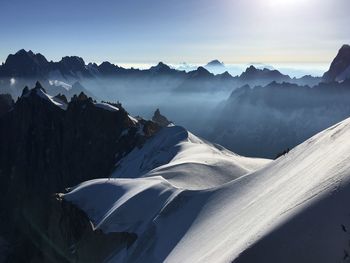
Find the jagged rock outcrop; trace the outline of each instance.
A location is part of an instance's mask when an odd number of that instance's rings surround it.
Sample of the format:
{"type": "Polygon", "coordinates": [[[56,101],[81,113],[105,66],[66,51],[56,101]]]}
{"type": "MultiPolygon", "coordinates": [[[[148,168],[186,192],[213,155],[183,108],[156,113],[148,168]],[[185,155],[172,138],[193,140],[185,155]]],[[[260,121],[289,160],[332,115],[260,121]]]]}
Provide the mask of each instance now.
{"type": "Polygon", "coordinates": [[[0,117],[0,188],[2,195],[0,202],[0,236],[4,237],[10,245],[11,255],[8,262],[19,262],[35,260],[43,262],[45,252],[39,249],[53,242],[47,234],[50,227],[50,213],[52,204],[49,199],[55,192],[62,192],[67,187],[73,186],[90,179],[108,177],[119,159],[136,147],[141,145],[149,137],[159,130],[159,126],[152,122],[132,119],[122,107],[116,108],[109,104],[97,103],[82,93],[66,105],[63,98],[58,99],[47,95],[39,82],[33,90],[26,89],[10,110],[0,117]]]}
{"type": "Polygon", "coordinates": [[[166,127],[170,124],[173,123],[166,118],[166,117],[161,114],[159,109],[157,109],[154,114],[152,118],[152,121],[156,123],[160,126],[162,127],[166,127]]]}

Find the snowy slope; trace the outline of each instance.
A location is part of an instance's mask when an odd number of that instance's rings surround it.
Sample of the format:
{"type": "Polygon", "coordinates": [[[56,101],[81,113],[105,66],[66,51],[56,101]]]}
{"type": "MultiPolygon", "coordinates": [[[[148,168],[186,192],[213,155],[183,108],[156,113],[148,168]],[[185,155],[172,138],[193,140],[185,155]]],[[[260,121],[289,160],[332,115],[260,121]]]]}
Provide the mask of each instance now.
{"type": "Polygon", "coordinates": [[[108,262],[270,262],[349,262],[350,220],[350,207],[348,203],[350,199],[350,118],[317,135],[295,148],[288,154],[257,171],[215,188],[196,191],[178,189],[159,177],[152,177],[136,179],[106,179],[83,183],[64,197],[82,208],[95,223],[105,222],[102,228],[105,232],[134,231],[138,233],[138,238],[128,250],[110,257],[108,262]],[[109,188],[115,188],[111,192],[114,197],[105,194],[109,188]]]}
{"type": "Polygon", "coordinates": [[[176,187],[181,188],[196,190],[209,188],[221,185],[260,168],[270,162],[270,160],[253,158],[248,158],[237,155],[229,151],[218,145],[214,145],[197,137],[183,128],[178,126],[169,126],[161,130],[155,137],[151,139],[140,149],[136,149],[120,161],[117,168],[111,177],[118,178],[133,178],[157,176],[161,176],[166,179],[176,187]]]}

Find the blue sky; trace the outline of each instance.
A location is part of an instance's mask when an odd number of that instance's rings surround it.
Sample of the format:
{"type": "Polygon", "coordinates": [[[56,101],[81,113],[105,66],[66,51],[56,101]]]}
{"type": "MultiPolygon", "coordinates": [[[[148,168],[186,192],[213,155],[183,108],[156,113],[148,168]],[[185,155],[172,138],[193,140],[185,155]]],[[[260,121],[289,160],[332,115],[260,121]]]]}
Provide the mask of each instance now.
{"type": "Polygon", "coordinates": [[[0,61],[4,61],[9,53],[13,53],[22,48],[42,53],[50,60],[58,60],[65,55],[80,55],[88,62],[101,62],[107,60],[117,63],[141,64],[162,61],[169,63],[204,63],[215,58],[222,60],[227,63],[248,63],[253,62],[276,63],[329,63],[342,44],[350,43],[350,17],[348,13],[350,6],[350,0],[139,0],[102,0],[98,1],[86,0],[33,0],[29,1],[9,0],[0,0],[0,30],[1,38],[0,61]]]}

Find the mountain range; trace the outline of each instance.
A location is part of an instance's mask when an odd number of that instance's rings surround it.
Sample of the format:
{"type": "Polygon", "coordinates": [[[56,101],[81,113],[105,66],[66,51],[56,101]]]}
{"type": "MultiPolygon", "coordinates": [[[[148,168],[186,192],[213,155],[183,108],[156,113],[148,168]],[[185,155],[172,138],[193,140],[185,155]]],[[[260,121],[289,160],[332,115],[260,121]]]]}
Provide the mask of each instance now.
{"type": "MultiPolygon", "coordinates": [[[[230,96],[212,111],[209,117],[201,112],[192,122],[204,123],[215,143],[225,138],[224,142],[239,154],[195,135],[183,127],[175,125],[156,109],[152,121],[131,116],[120,102],[100,102],[82,92],[68,97],[64,94],[50,95],[39,81],[32,90],[23,86],[20,95],[15,99],[8,95],[0,94],[0,174],[2,198],[0,202],[0,243],[1,259],[6,262],[223,262],[346,262],[349,257],[349,209],[346,202],[349,198],[350,167],[348,158],[350,129],[348,97],[350,80],[325,80],[312,87],[284,82],[286,76],[272,70],[258,70],[251,67],[240,78],[252,80],[282,77],[277,81],[252,87],[248,85],[232,89],[230,96]],[[277,160],[239,156],[245,150],[250,155],[274,157],[278,154],[277,160]],[[325,213],[333,216],[325,218],[325,213]]],[[[199,89],[192,86],[199,80],[204,83],[220,79],[233,78],[226,74],[215,75],[203,68],[187,73],[177,71],[162,63],[146,71],[119,69],[126,74],[145,74],[150,83],[161,76],[164,84],[176,75],[186,74],[187,86],[181,82],[172,92],[188,95],[185,87],[192,88],[192,95],[199,89]]],[[[76,69],[84,64],[89,73],[101,66],[113,76],[117,67],[104,62],[99,66],[87,66],[78,59],[75,67],[64,65],[69,59],[59,66],[54,62],[47,62],[48,67],[60,68],[60,74],[67,76],[64,69],[71,68],[69,78],[88,84],[99,80],[100,70],[84,78],[76,69]]],[[[329,71],[334,76],[344,76],[346,57],[342,48],[335,60],[343,65],[333,61],[329,71]]],[[[29,56],[37,64],[45,63],[43,57],[34,54],[29,56]]],[[[46,78],[37,68],[29,68],[27,73],[46,78]]],[[[26,81],[18,72],[5,78],[26,81]]],[[[5,63],[0,71],[17,72],[5,63]]],[[[63,80],[46,79],[46,84],[59,83],[63,80]]],[[[112,77],[106,81],[104,85],[116,80],[112,77]]]]}
{"type": "Polygon", "coordinates": [[[50,95],[55,95],[60,92],[69,97],[73,96],[68,91],[73,84],[78,82],[87,89],[74,92],[76,93],[83,92],[97,98],[106,99],[106,91],[109,87],[111,82],[117,85],[130,86],[137,87],[141,86],[144,88],[158,86],[163,86],[166,90],[171,91],[171,90],[188,92],[215,92],[225,90],[231,90],[245,84],[255,85],[257,83],[265,85],[273,81],[286,81],[295,83],[312,85],[319,82],[321,79],[312,77],[296,79],[282,74],[278,70],[260,69],[251,66],[242,75],[233,77],[225,70],[225,65],[217,60],[212,61],[205,66],[201,67],[189,72],[176,70],[161,62],[157,65],[146,70],[122,68],[109,62],[104,62],[99,65],[95,63],[90,63],[86,64],[82,58],[75,56],[69,56],[63,57],[59,62],[48,61],[42,54],[29,51],[21,50],[16,53],[9,55],[6,60],[0,67],[0,90],[4,93],[9,93],[15,97],[19,96],[24,85],[33,86],[35,82],[39,80],[50,95]],[[220,74],[212,74],[207,70],[220,68],[220,74]],[[202,81],[207,82],[201,89],[202,81]],[[99,89],[95,88],[99,85],[99,89]]]}
{"type": "MultiPolygon", "coordinates": [[[[131,117],[119,103],[97,102],[82,93],[69,100],[62,95],[53,97],[47,94],[39,82],[33,89],[24,89],[21,96],[15,102],[7,95],[0,95],[0,172],[2,197],[1,202],[0,232],[2,257],[8,262],[236,262],[346,262],[348,258],[349,229],[350,225],[348,205],[350,174],[348,155],[349,150],[350,120],[346,119],[312,137],[295,148],[287,151],[276,160],[243,157],[197,136],[183,128],[170,123],[162,127],[155,122],[131,117]]],[[[233,92],[232,99],[249,91],[247,87],[233,92]]],[[[165,120],[157,110],[155,120],[165,120]]],[[[282,84],[274,83],[269,89],[282,84]]]]}

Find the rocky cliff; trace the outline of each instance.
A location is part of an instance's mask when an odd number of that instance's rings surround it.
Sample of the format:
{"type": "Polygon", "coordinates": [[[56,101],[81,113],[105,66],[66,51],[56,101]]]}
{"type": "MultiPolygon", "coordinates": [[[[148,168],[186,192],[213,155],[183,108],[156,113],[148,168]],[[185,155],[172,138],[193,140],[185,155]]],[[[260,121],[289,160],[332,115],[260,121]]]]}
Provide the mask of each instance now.
{"type": "MultiPolygon", "coordinates": [[[[62,262],[62,257],[66,257],[66,246],[62,251],[58,242],[58,249],[56,242],[52,237],[59,238],[59,235],[51,235],[50,231],[62,232],[63,239],[73,239],[77,241],[76,234],[65,232],[81,228],[85,231],[89,231],[87,222],[82,222],[83,226],[75,227],[70,225],[67,229],[58,230],[57,217],[52,215],[53,211],[63,218],[67,211],[67,207],[57,209],[57,204],[53,205],[52,196],[57,192],[62,192],[65,188],[73,186],[90,179],[108,177],[118,160],[134,148],[139,146],[159,129],[158,125],[149,121],[137,120],[129,116],[120,104],[114,105],[103,103],[97,103],[85,95],[74,96],[68,104],[62,96],[52,97],[48,95],[38,82],[33,90],[25,89],[21,97],[12,105],[6,109],[0,115],[0,185],[2,196],[0,203],[1,210],[0,217],[0,237],[4,238],[8,244],[8,262],[48,262],[62,262]]],[[[66,258],[68,262],[74,262],[70,258],[66,258]]],[[[0,100],[0,105],[9,105],[4,103],[0,100]]]]}

